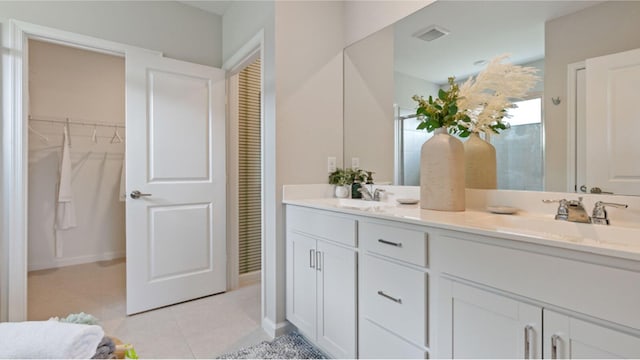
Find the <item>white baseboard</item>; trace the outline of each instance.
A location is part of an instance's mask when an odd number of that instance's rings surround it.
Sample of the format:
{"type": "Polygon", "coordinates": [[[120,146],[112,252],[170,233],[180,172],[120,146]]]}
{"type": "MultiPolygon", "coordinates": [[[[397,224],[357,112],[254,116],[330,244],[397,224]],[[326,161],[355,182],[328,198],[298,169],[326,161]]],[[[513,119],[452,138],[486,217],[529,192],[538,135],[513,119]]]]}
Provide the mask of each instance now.
{"type": "Polygon", "coordinates": [[[251,272],[239,275],[239,287],[256,284],[261,282],[261,271],[259,270],[257,271],[251,272]]]}
{"type": "Polygon", "coordinates": [[[28,271],[32,271],[56,268],[100,261],[104,261],[122,258],[126,256],[126,251],[117,251],[115,252],[108,252],[100,254],[81,256],[70,258],[63,258],[55,259],[51,262],[45,263],[28,264],[28,271]]]}
{"type": "Polygon", "coordinates": [[[276,324],[268,318],[262,318],[262,328],[270,337],[274,338],[288,333],[294,330],[294,326],[290,322],[286,321],[280,322],[276,324]]]}

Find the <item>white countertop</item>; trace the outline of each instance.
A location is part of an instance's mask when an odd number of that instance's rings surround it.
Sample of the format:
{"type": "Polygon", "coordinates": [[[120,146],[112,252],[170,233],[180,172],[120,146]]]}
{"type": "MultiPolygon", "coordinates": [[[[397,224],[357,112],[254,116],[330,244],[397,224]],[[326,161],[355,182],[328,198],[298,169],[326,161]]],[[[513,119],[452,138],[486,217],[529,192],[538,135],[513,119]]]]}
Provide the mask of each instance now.
{"type": "MultiPolygon", "coordinates": [[[[401,205],[396,202],[396,198],[416,196],[415,189],[408,189],[406,193],[404,187],[394,187],[393,190],[397,196],[391,196],[382,202],[366,202],[362,200],[340,199],[326,197],[329,192],[325,186],[309,192],[311,188],[308,186],[302,191],[298,188],[285,189],[283,203],[348,214],[402,222],[412,224],[465,232],[490,237],[513,240],[636,261],[640,261],[640,223],[624,223],[628,226],[612,226],[576,223],[554,220],[554,208],[550,209],[547,214],[525,211],[521,211],[514,215],[493,214],[481,208],[471,209],[461,212],[448,212],[420,209],[419,204],[411,205],[401,205]],[[310,198],[296,195],[302,193],[318,197],[310,198]]],[[[478,201],[471,199],[477,206],[478,201]]]]}

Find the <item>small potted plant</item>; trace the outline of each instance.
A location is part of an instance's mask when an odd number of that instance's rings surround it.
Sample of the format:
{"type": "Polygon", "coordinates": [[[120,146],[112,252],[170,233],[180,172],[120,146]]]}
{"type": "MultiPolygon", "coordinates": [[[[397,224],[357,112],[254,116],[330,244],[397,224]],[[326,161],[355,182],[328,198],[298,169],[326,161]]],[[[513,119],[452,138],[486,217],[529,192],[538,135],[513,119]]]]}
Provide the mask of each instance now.
{"type": "Polygon", "coordinates": [[[349,186],[352,181],[351,173],[350,169],[337,168],[335,171],[329,174],[329,184],[335,185],[335,196],[338,198],[347,198],[349,195],[349,186]]]}

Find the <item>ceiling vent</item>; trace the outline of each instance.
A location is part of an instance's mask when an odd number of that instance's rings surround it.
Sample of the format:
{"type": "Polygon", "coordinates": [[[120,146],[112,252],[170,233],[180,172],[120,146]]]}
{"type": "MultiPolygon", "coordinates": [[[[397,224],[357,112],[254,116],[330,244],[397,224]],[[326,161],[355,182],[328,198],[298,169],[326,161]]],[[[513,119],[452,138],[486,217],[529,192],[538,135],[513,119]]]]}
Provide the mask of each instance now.
{"type": "Polygon", "coordinates": [[[449,31],[441,27],[433,25],[414,34],[413,36],[425,41],[429,42],[437,39],[449,34],[449,31]]]}

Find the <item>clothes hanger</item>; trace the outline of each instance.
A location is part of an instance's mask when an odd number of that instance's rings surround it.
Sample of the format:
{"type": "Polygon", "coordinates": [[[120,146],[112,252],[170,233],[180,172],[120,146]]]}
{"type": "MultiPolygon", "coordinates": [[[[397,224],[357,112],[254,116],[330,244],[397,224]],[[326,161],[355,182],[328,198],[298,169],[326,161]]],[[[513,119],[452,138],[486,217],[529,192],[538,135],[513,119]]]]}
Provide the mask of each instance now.
{"type": "Polygon", "coordinates": [[[67,136],[68,146],[71,147],[72,145],[71,141],[70,126],[70,119],[68,118],[66,118],[66,123],[65,128],[64,132],[65,131],[67,136]]]}
{"type": "Polygon", "coordinates": [[[94,128],[92,134],[92,141],[96,144],[98,143],[97,132],[97,125],[94,125],[94,128]]]}
{"type": "Polygon", "coordinates": [[[49,144],[49,140],[48,137],[37,131],[30,125],[28,127],[29,131],[33,132],[34,134],[38,136],[43,143],[48,145],[49,144]]]}
{"type": "Polygon", "coordinates": [[[114,134],[110,142],[112,144],[118,143],[122,143],[123,141],[123,140],[119,134],[117,126],[114,126],[114,134]]]}

